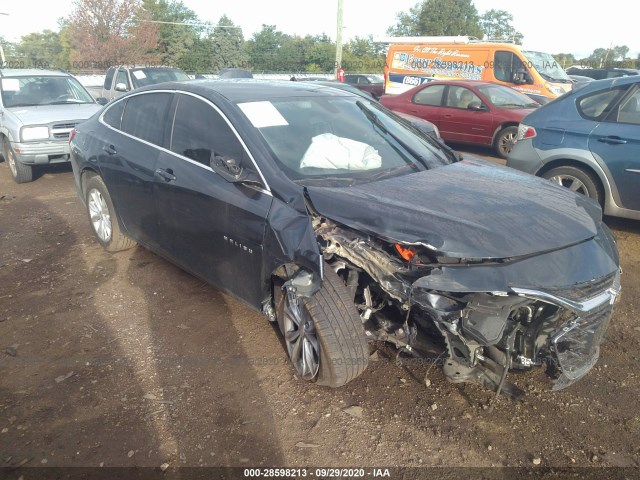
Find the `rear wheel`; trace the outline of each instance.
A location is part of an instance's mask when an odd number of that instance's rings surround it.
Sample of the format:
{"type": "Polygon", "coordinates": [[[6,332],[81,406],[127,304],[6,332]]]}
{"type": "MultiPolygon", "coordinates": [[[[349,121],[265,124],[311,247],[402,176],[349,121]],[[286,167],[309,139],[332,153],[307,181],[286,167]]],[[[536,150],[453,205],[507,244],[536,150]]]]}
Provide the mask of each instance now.
{"type": "Polygon", "coordinates": [[[121,231],[119,227],[114,207],[108,191],[101,177],[96,175],[91,177],[87,182],[85,198],[89,220],[97,239],[106,250],[111,252],[115,252],[127,249],[136,245],[136,242],[125,236],[121,231]]]}
{"type": "Polygon", "coordinates": [[[19,184],[31,182],[33,179],[33,167],[29,165],[24,164],[18,160],[15,153],[8,140],[5,138],[3,145],[3,155],[14,181],[19,184]]]}
{"type": "Polygon", "coordinates": [[[276,305],[276,316],[280,330],[284,337],[287,352],[298,376],[304,380],[332,387],[338,387],[344,385],[358,376],[366,369],[369,355],[367,341],[361,319],[346,287],[342,281],[332,269],[326,268],[322,288],[310,298],[297,297],[294,292],[282,288],[284,282],[278,278],[274,283],[274,294],[276,305]]]}
{"type": "Polygon", "coordinates": [[[518,128],[514,126],[510,126],[505,128],[498,133],[494,142],[494,148],[497,153],[501,158],[506,159],[514,145],[517,137],[518,128]]]}
{"type": "Polygon", "coordinates": [[[564,166],[552,169],[542,175],[546,179],[553,183],[567,188],[573,191],[584,195],[598,201],[602,206],[603,200],[603,193],[599,179],[593,174],[580,168],[572,166],[564,166]]]}

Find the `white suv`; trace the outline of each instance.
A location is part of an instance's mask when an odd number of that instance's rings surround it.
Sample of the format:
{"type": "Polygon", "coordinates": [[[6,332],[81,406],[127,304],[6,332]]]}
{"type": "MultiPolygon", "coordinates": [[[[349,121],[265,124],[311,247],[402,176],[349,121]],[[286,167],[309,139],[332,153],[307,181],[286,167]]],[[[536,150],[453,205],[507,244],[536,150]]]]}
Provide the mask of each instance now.
{"type": "Polygon", "coordinates": [[[68,140],[72,129],[79,123],[90,117],[101,108],[81,84],[73,77],[66,72],[46,70],[4,70],[0,71],[0,142],[2,146],[2,153],[14,180],[18,183],[30,182],[33,178],[33,166],[46,164],[68,162],[70,155],[68,140]]]}

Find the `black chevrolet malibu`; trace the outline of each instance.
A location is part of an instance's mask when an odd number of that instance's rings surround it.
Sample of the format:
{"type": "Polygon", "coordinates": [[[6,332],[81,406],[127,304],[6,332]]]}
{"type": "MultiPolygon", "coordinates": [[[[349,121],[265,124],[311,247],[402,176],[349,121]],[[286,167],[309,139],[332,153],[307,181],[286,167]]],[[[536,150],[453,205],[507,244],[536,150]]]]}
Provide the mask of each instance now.
{"type": "Polygon", "coordinates": [[[162,84],[140,89],[115,101],[77,128],[71,139],[75,183],[98,241],[111,253],[140,244],[243,301],[278,324],[295,371],[302,380],[337,387],[355,379],[368,366],[368,341],[382,340],[393,343],[401,353],[422,358],[444,357],[444,374],[453,382],[478,382],[496,391],[515,396],[522,392],[505,378],[509,371],[544,366],[552,379],[554,389],[564,388],[583,376],[594,364],[620,288],[619,260],[614,238],[601,219],[599,204],[544,180],[474,158],[461,159],[374,101],[329,87],[298,83],[237,80],[162,84]]]}

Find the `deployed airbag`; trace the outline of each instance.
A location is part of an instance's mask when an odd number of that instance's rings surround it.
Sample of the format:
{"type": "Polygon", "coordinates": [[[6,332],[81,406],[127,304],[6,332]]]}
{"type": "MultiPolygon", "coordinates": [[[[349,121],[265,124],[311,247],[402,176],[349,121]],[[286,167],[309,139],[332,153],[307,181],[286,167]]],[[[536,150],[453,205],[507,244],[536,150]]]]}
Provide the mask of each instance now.
{"type": "Polygon", "coordinates": [[[309,167],[329,169],[366,170],[381,168],[381,158],[377,151],[370,145],[360,142],[328,133],[323,133],[312,138],[312,142],[302,158],[300,168],[309,167]]]}

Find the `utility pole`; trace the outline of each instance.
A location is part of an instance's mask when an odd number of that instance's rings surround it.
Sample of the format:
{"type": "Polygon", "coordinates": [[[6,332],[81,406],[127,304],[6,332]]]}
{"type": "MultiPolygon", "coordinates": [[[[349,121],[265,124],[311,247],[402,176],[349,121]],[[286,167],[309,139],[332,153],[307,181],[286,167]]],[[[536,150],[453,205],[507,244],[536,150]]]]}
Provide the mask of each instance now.
{"type": "Polygon", "coordinates": [[[334,74],[337,79],[338,73],[338,69],[341,68],[342,56],[342,42],[343,20],[343,0],[338,0],[337,28],[336,45],[336,57],[334,74]]]}

